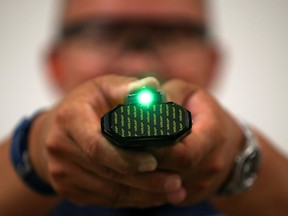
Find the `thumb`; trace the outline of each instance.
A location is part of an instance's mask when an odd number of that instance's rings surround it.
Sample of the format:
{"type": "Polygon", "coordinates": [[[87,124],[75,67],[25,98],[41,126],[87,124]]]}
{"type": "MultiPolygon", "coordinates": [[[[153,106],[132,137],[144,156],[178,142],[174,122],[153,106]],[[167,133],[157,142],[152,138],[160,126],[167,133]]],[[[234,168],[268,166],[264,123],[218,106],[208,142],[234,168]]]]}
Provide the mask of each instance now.
{"type": "Polygon", "coordinates": [[[188,83],[182,80],[176,79],[166,82],[161,88],[161,92],[162,90],[166,95],[167,102],[168,101],[172,101],[180,105],[184,106],[187,102],[187,100],[195,94],[198,89],[198,87],[197,86],[190,83],[188,83]]]}
{"type": "Polygon", "coordinates": [[[114,75],[109,75],[99,78],[95,79],[94,83],[97,90],[101,93],[102,97],[99,98],[99,95],[97,95],[97,102],[101,104],[107,104],[110,106],[108,107],[113,107],[124,102],[124,100],[130,92],[134,91],[143,87],[150,87],[156,89],[158,89],[160,85],[158,80],[156,78],[152,77],[148,77],[141,79],[137,80],[137,78],[114,75]]]}
{"type": "Polygon", "coordinates": [[[119,104],[123,104],[126,98],[129,93],[145,86],[157,89],[159,88],[159,82],[156,78],[152,77],[148,77],[141,79],[137,80],[137,78],[131,77],[122,76],[114,75],[109,75],[98,77],[89,82],[91,88],[90,93],[92,92],[94,94],[88,94],[88,98],[82,99],[89,104],[95,108],[97,112],[100,116],[106,113],[110,109],[114,107],[119,104]]]}

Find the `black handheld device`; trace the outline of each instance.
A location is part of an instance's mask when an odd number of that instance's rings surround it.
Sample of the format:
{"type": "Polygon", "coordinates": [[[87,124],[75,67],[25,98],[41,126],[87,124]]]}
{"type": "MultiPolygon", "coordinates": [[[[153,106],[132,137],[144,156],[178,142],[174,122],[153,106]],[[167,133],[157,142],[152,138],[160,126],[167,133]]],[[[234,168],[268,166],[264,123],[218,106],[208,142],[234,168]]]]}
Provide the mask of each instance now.
{"type": "Polygon", "coordinates": [[[101,129],[103,134],[109,141],[118,146],[124,148],[133,148],[157,146],[164,146],[174,144],[186,136],[191,132],[192,124],[192,120],[191,113],[183,107],[173,102],[166,102],[165,99],[164,94],[148,87],[143,87],[143,88],[129,94],[126,100],[126,103],[117,106],[105,114],[101,119],[101,129]]]}

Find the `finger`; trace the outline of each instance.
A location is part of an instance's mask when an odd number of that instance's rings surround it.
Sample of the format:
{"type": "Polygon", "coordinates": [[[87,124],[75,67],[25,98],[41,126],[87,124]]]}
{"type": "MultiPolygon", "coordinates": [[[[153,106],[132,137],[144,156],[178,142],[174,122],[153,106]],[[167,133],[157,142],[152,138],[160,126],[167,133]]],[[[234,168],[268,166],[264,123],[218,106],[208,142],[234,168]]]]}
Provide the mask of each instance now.
{"type": "MultiPolygon", "coordinates": [[[[57,155],[50,159],[50,165],[52,172],[54,186],[60,196],[76,202],[85,204],[98,202],[102,200],[107,200],[107,205],[122,206],[128,205],[141,206],[149,206],[158,205],[166,202],[175,203],[175,204],[180,202],[185,198],[186,194],[185,190],[182,188],[164,193],[157,192],[161,190],[148,188],[151,192],[127,186],[115,182],[115,179],[112,181],[104,179],[93,173],[87,172],[76,164],[62,157],[62,155],[57,155]],[[85,196],[81,195],[82,191],[85,191],[85,196]],[[91,200],[88,198],[90,194],[91,200]]],[[[141,176],[142,183],[147,181],[149,176],[141,176]]],[[[157,178],[161,180],[161,176],[157,178]]]]}
{"type": "Polygon", "coordinates": [[[60,117],[58,117],[59,124],[64,125],[64,129],[68,137],[79,146],[81,151],[89,158],[95,162],[104,165],[124,174],[130,173],[152,171],[157,167],[157,162],[155,158],[150,154],[142,152],[137,152],[125,151],[116,147],[107,141],[102,135],[100,131],[100,124],[99,118],[91,107],[87,106],[75,106],[68,112],[60,113],[60,117]]]}
{"type": "MultiPolygon", "coordinates": [[[[82,151],[91,159],[95,160],[95,162],[104,164],[113,169],[122,173],[141,172],[151,171],[155,169],[157,165],[155,158],[151,155],[147,153],[123,151],[110,144],[106,139],[104,139],[100,131],[100,117],[98,112],[97,114],[98,107],[107,106],[107,100],[115,101],[128,92],[128,83],[131,83],[131,79],[129,79],[117,76],[107,76],[103,78],[95,80],[95,89],[96,93],[93,94],[97,102],[91,102],[92,99],[88,97],[85,99],[81,98],[68,104],[63,106],[57,114],[57,120],[60,125],[63,125],[65,130],[70,138],[79,145],[82,151]],[[116,85],[120,86],[118,89],[116,85]],[[109,77],[110,84],[108,81],[109,77]]],[[[149,79],[144,80],[142,83],[150,83],[149,79]]],[[[92,91],[90,87],[89,85],[87,90],[92,91]]]]}
{"type": "Polygon", "coordinates": [[[68,151],[61,150],[64,148],[61,144],[57,145],[57,155],[61,154],[62,159],[70,160],[86,171],[99,176],[107,180],[122,184],[128,186],[144,190],[144,191],[157,192],[172,192],[179,189],[182,184],[181,178],[176,174],[169,172],[155,171],[153,172],[141,173],[133,175],[124,175],[106,166],[100,165],[88,159],[75,145],[71,143],[71,147],[68,151]]]}
{"type": "MultiPolygon", "coordinates": [[[[150,172],[137,175],[123,175],[110,168],[105,165],[95,163],[95,160],[92,160],[85,155],[81,149],[70,139],[66,136],[62,135],[65,134],[57,128],[58,129],[53,130],[53,141],[50,137],[48,148],[49,153],[60,157],[64,160],[69,160],[83,169],[94,174],[98,175],[103,178],[119,183],[147,191],[154,192],[171,192],[176,190],[181,187],[181,180],[179,176],[175,174],[168,172],[150,172]]],[[[110,145],[109,143],[106,145],[110,145]]]]}
{"type": "Polygon", "coordinates": [[[122,184],[127,185],[131,187],[140,189],[144,191],[158,193],[166,193],[173,192],[179,190],[182,186],[182,181],[179,175],[173,173],[160,171],[156,171],[152,172],[144,173],[133,175],[128,175],[130,176],[123,175],[119,178],[119,182],[122,184]]]}
{"type": "Polygon", "coordinates": [[[107,205],[111,206],[123,206],[127,205],[136,206],[144,206],[159,204],[169,201],[175,202],[175,201],[179,200],[179,202],[183,200],[183,194],[185,194],[183,189],[168,193],[163,193],[149,192],[137,189],[113,182],[102,178],[96,175],[89,173],[85,172],[77,166],[70,163],[69,164],[59,163],[62,159],[59,157],[55,160],[59,160],[57,164],[61,164],[66,170],[66,174],[63,173],[56,178],[57,182],[57,189],[60,195],[61,196],[67,199],[77,201],[77,202],[99,204],[99,198],[103,200],[103,199],[108,201],[107,205]],[[85,192],[85,196],[81,195],[85,192]]]}
{"type": "MultiPolygon", "coordinates": [[[[126,77],[115,75],[109,75],[98,78],[96,78],[92,83],[93,85],[91,90],[93,97],[91,102],[90,100],[90,104],[96,109],[96,111],[100,108],[106,108],[105,112],[109,111],[106,109],[110,108],[110,109],[119,104],[123,103],[128,94],[129,94],[130,90],[129,86],[133,84],[133,83],[137,83],[140,81],[135,78],[131,77],[126,77]],[[104,106],[108,104],[109,106],[107,107],[104,106]]],[[[99,114],[102,116],[104,113],[99,114]]]]}
{"type": "Polygon", "coordinates": [[[98,144],[98,150],[96,150],[98,155],[96,161],[99,161],[99,163],[123,174],[132,174],[141,172],[145,172],[154,171],[157,167],[157,162],[155,157],[149,153],[137,151],[124,150],[117,147],[108,142],[104,137],[102,137],[98,144]],[[112,164],[111,162],[112,160],[116,161],[112,164]],[[111,164],[110,166],[107,164],[111,164]]]}
{"type": "MultiPolygon", "coordinates": [[[[146,205],[152,205],[160,203],[164,203],[167,202],[165,195],[166,194],[156,193],[151,193],[129,187],[119,184],[112,183],[104,180],[104,179],[95,182],[95,180],[93,177],[93,187],[87,188],[85,188],[87,197],[90,195],[90,196],[93,201],[93,197],[100,196],[109,200],[110,202],[109,206],[110,205],[115,206],[119,206],[127,204],[134,206],[138,206],[141,202],[142,204],[146,203],[146,205]]],[[[87,181],[86,183],[87,185],[91,182],[87,181]]],[[[82,186],[77,185],[81,188],[82,186]]]]}
{"type": "MultiPolygon", "coordinates": [[[[150,189],[151,192],[140,190],[126,185],[120,184],[116,181],[120,180],[116,178],[110,180],[100,177],[94,173],[88,172],[76,163],[74,163],[74,157],[67,157],[67,151],[66,154],[56,152],[59,154],[49,155],[50,163],[49,163],[52,179],[53,184],[56,190],[60,196],[68,199],[80,201],[84,197],[81,197],[81,191],[86,191],[85,197],[92,193],[95,197],[95,201],[103,199],[100,197],[106,198],[110,205],[116,202],[120,205],[123,200],[123,197],[118,202],[118,198],[122,196],[126,196],[128,192],[135,200],[135,204],[138,202],[145,202],[150,204],[150,202],[157,203],[161,202],[162,203],[165,196],[159,193],[152,197],[147,195],[151,193],[155,194],[155,190],[150,189]],[[142,196],[140,197],[142,198],[137,200],[136,195],[142,196]],[[150,199],[144,200],[146,196],[150,199]]],[[[84,160],[85,165],[91,166],[88,162],[84,160]]],[[[102,169],[97,169],[97,173],[101,173],[102,169]]],[[[86,198],[81,202],[87,202],[86,198]]],[[[116,175],[120,177],[122,175],[118,174],[116,175]]],[[[144,181],[142,184],[145,185],[144,181]]]]}
{"type": "Polygon", "coordinates": [[[182,80],[177,79],[173,79],[165,83],[161,88],[161,89],[166,95],[166,97],[168,101],[172,101],[180,105],[184,105],[188,98],[189,98],[198,90],[197,86],[193,85],[182,80]]]}
{"type": "MultiPolygon", "coordinates": [[[[100,180],[96,187],[94,182],[93,188],[85,189],[88,200],[91,199],[92,202],[96,202],[93,199],[100,196],[107,199],[109,201],[108,205],[117,207],[126,206],[134,207],[141,206],[153,206],[163,204],[168,202],[173,203],[179,203],[183,201],[186,195],[186,191],[182,188],[176,191],[168,193],[163,193],[149,192],[129,187],[119,184],[115,184],[104,180],[100,180]]],[[[85,184],[91,185],[88,180],[85,184]]]]}
{"type": "MultiPolygon", "coordinates": [[[[147,77],[142,79],[136,80],[136,78],[118,76],[114,75],[109,75],[105,76],[100,78],[101,79],[96,79],[94,83],[94,92],[98,92],[101,94],[94,94],[94,101],[97,103],[93,103],[93,107],[99,107],[99,104],[106,104],[110,105],[110,109],[117,105],[123,103],[128,94],[143,87],[150,87],[156,89],[158,89],[160,85],[158,80],[156,78],[152,77],[147,77]]],[[[107,109],[106,112],[108,111],[107,109]]]]}
{"type": "Polygon", "coordinates": [[[131,92],[135,91],[143,87],[150,87],[157,90],[158,88],[159,90],[160,85],[159,81],[156,78],[152,77],[148,77],[141,79],[133,82],[128,85],[128,91],[131,92]]]}
{"type": "Polygon", "coordinates": [[[185,139],[171,147],[160,148],[149,150],[151,152],[155,155],[159,164],[157,168],[174,168],[171,170],[177,170],[177,168],[182,167],[192,168],[206,157],[210,155],[217,146],[213,143],[220,143],[223,141],[219,133],[220,128],[216,120],[215,115],[217,115],[214,110],[218,110],[213,99],[204,91],[200,90],[195,90],[194,86],[190,87],[184,82],[176,80],[176,81],[168,83],[164,88],[169,92],[170,97],[173,96],[178,103],[186,104],[186,108],[192,112],[193,122],[192,133],[188,135],[185,139]],[[175,91],[170,90],[171,88],[170,84],[172,84],[175,83],[175,91]],[[186,92],[181,95],[182,91],[186,92]],[[179,97],[176,97],[178,93],[179,97]]]}
{"type": "Polygon", "coordinates": [[[77,138],[80,140],[81,146],[84,153],[93,163],[102,165],[108,167],[117,172],[123,174],[131,174],[141,172],[146,172],[155,170],[157,166],[157,162],[154,156],[148,153],[144,152],[139,152],[133,151],[123,150],[113,145],[109,142],[100,134],[95,131],[88,135],[87,129],[83,128],[86,132],[86,137],[81,136],[77,138]]]}
{"type": "MultiPolygon", "coordinates": [[[[169,172],[155,171],[153,172],[141,173],[133,175],[124,175],[106,166],[95,163],[88,158],[83,153],[72,141],[63,139],[59,136],[55,138],[61,141],[54,145],[53,149],[53,153],[57,155],[61,156],[62,159],[71,160],[75,164],[76,164],[84,170],[91,173],[99,176],[107,180],[113,181],[119,183],[129,186],[147,191],[154,192],[171,192],[176,190],[180,188],[182,183],[181,178],[176,174],[169,172]],[[66,147],[69,146],[69,148],[66,147]]],[[[51,147],[50,152],[51,154],[51,147]]]]}
{"type": "MultiPolygon", "coordinates": [[[[180,142],[172,146],[168,147],[163,147],[156,149],[155,148],[149,150],[157,159],[158,165],[158,169],[165,169],[169,170],[176,171],[180,169],[193,169],[206,158],[210,156],[218,145],[214,145],[213,137],[209,137],[209,134],[212,135],[213,131],[209,125],[211,122],[208,121],[206,125],[208,128],[197,127],[193,128],[193,132],[180,142]]],[[[198,123],[194,123],[194,125],[198,123]]]]}
{"type": "Polygon", "coordinates": [[[107,180],[115,182],[120,183],[127,186],[140,189],[149,192],[165,193],[172,192],[178,190],[182,186],[182,182],[180,177],[176,174],[169,172],[155,171],[153,172],[143,173],[132,175],[124,175],[120,174],[109,168],[102,166],[94,166],[94,170],[89,169],[90,172],[95,173],[101,177],[107,180]]]}
{"type": "MultiPolygon", "coordinates": [[[[140,172],[144,172],[151,171],[155,170],[157,166],[157,162],[154,156],[148,153],[123,150],[113,145],[104,138],[97,127],[90,127],[88,126],[94,123],[88,123],[94,120],[88,119],[85,120],[86,123],[82,127],[77,129],[73,134],[76,143],[79,143],[80,147],[86,156],[96,164],[100,164],[108,167],[120,173],[125,174],[130,174],[140,172]]],[[[94,125],[97,123],[95,121],[94,125]]]]}

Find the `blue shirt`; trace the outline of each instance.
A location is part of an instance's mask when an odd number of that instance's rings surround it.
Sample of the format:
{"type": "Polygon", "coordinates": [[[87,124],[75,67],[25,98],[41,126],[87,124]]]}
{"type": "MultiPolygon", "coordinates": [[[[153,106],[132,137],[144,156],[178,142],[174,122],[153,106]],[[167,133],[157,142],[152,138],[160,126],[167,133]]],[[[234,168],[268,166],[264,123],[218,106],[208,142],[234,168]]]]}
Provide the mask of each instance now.
{"type": "Polygon", "coordinates": [[[67,201],[62,201],[54,210],[50,215],[51,216],[96,216],[143,216],[186,216],[220,216],[221,214],[214,209],[208,202],[203,202],[196,205],[189,206],[185,207],[177,207],[169,205],[166,205],[158,207],[143,209],[128,208],[122,209],[117,209],[94,206],[79,207],[67,201]]]}

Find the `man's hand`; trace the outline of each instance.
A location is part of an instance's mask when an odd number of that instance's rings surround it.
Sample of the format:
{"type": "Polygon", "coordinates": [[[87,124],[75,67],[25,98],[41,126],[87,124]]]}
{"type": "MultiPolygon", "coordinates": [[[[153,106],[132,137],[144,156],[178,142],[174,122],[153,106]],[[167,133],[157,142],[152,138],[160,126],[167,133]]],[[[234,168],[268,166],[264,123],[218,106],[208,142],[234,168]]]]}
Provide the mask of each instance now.
{"type": "Polygon", "coordinates": [[[165,147],[158,149],[150,149],[157,159],[158,163],[158,169],[175,172],[181,175],[182,180],[187,193],[187,196],[183,204],[191,204],[213,196],[226,179],[231,171],[236,154],[240,150],[243,137],[240,129],[233,119],[219,105],[206,91],[183,81],[177,80],[172,80],[163,85],[162,90],[167,96],[168,100],[173,101],[191,111],[193,120],[192,133],[179,143],[171,147],[165,147]]]}
{"type": "MultiPolygon", "coordinates": [[[[169,202],[176,203],[183,200],[185,192],[181,185],[181,178],[173,172],[153,171],[157,168],[157,162],[153,155],[149,153],[123,150],[116,147],[109,143],[101,134],[100,122],[101,116],[118,104],[123,103],[130,90],[146,85],[155,88],[159,85],[155,79],[148,78],[135,82],[134,78],[115,76],[104,76],[93,79],[82,85],[72,92],[50,111],[38,117],[32,130],[30,150],[32,163],[40,177],[51,184],[60,196],[81,205],[90,204],[113,207],[149,207],[169,202]]],[[[163,165],[168,165],[170,170],[174,168],[163,161],[163,165]]],[[[170,157],[176,155],[173,153],[170,157]]]]}

